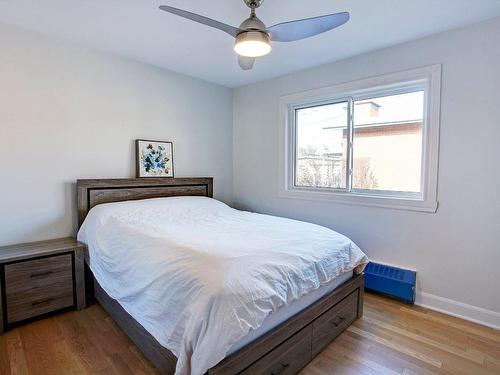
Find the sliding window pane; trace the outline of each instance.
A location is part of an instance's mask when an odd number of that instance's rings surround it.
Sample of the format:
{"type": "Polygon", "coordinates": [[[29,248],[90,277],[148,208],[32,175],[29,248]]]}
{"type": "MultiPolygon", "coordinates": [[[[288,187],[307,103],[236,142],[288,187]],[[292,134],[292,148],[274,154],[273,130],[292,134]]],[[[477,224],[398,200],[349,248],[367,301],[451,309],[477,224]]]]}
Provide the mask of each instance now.
{"type": "Polygon", "coordinates": [[[379,97],[355,101],[354,107],[353,173],[352,188],[362,190],[420,193],[421,189],[421,180],[422,138],[424,103],[424,91],[418,91],[409,93],[379,97]]]}
{"type": "Polygon", "coordinates": [[[296,109],[296,136],[295,185],[301,187],[308,187],[346,189],[346,166],[347,144],[348,102],[339,103],[296,109]]]}

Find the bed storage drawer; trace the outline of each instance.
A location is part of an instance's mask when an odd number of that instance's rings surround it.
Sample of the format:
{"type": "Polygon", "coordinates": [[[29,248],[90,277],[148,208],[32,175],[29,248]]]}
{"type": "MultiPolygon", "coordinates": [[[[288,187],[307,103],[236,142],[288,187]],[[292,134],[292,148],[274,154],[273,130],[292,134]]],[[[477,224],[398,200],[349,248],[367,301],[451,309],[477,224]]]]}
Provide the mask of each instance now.
{"type": "Polygon", "coordinates": [[[327,346],[355,320],[357,316],[358,291],[356,290],[316,319],[312,324],[312,355],[313,359],[317,355],[327,346]]]}
{"type": "Polygon", "coordinates": [[[7,316],[8,323],[13,323],[60,309],[74,305],[72,254],[54,256],[19,262],[5,265],[5,281],[7,316]]]}
{"type": "Polygon", "coordinates": [[[288,375],[297,374],[304,366],[312,360],[311,351],[312,325],[308,325],[297,333],[250,366],[250,367],[240,373],[246,375],[288,375]]]}

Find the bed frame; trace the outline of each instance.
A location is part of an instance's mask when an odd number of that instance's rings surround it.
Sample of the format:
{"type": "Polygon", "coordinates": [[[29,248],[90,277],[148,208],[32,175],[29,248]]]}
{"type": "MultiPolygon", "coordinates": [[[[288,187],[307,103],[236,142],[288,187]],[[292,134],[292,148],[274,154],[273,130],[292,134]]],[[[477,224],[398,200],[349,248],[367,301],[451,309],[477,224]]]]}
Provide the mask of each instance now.
{"type": "MultiPolygon", "coordinates": [[[[292,375],[297,373],[336,337],[354,321],[362,316],[363,310],[364,275],[356,275],[332,292],[303,310],[269,332],[232,354],[208,371],[208,375],[262,374],[271,375],[292,375]]],[[[78,221],[80,227],[91,208],[99,204],[122,201],[175,196],[213,196],[213,178],[142,178],[140,179],[98,179],[77,181],[78,221]]],[[[174,354],[162,346],[112,298],[105,292],[94,278],[89,268],[86,267],[87,290],[90,299],[95,298],[129,337],[141,350],[148,359],[164,374],[174,374],[177,359],[174,354]]]]}

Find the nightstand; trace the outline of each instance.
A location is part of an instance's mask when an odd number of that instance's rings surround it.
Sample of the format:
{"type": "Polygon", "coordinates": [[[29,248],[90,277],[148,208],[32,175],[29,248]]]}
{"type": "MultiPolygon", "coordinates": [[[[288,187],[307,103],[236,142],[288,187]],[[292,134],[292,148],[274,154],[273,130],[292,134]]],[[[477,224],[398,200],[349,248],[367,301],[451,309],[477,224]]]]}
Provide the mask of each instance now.
{"type": "Polygon", "coordinates": [[[0,334],[5,330],[31,320],[57,312],[69,310],[80,310],[85,308],[84,255],[85,245],[71,238],[60,239],[23,244],[0,247],[0,334]]]}

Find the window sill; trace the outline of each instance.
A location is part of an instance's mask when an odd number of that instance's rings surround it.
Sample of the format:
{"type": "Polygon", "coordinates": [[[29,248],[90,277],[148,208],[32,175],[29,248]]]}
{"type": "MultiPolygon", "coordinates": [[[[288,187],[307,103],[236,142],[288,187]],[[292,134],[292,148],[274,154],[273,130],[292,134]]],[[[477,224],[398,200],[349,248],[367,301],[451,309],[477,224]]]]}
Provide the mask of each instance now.
{"type": "Polygon", "coordinates": [[[426,200],[404,197],[384,196],[370,195],[361,193],[349,192],[351,193],[323,191],[325,190],[313,191],[312,189],[292,188],[287,189],[282,189],[279,193],[279,197],[290,199],[300,199],[333,203],[355,205],[367,206],[392,209],[433,213],[437,212],[438,202],[433,200],[426,200]]]}

